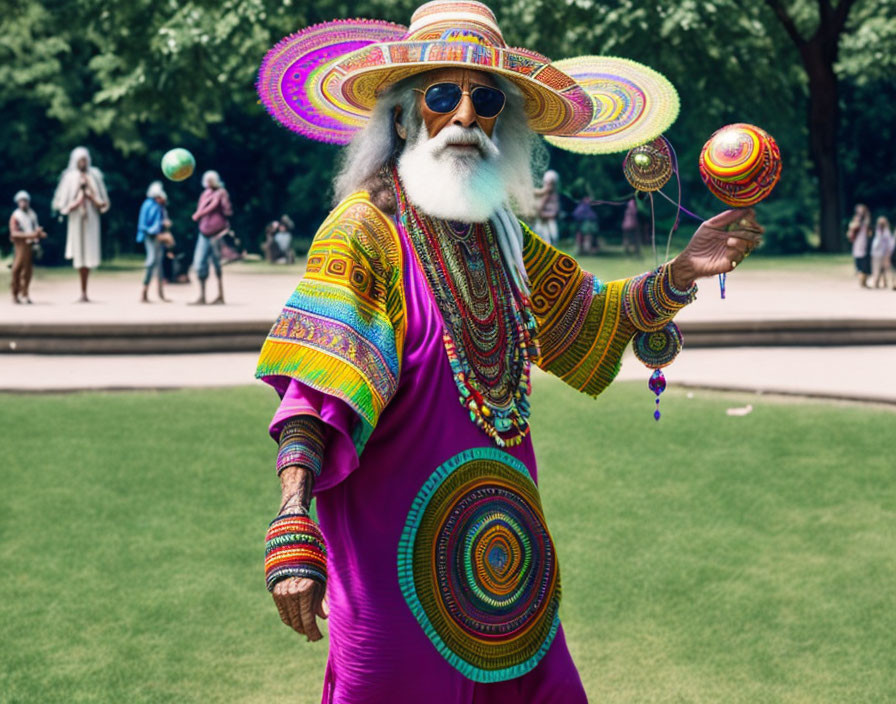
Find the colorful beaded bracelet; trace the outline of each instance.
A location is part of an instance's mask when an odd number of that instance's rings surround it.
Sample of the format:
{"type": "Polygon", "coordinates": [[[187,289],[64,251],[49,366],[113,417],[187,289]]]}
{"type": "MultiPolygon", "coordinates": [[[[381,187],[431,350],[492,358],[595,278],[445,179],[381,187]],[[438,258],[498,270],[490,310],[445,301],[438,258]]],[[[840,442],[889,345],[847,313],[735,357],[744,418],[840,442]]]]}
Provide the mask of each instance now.
{"type": "Polygon", "coordinates": [[[271,522],[266,537],[265,562],[265,576],[268,590],[272,591],[276,583],[287,578],[294,577],[315,579],[325,585],[327,580],[326,559],[327,552],[324,538],[318,526],[309,517],[296,514],[287,514],[278,517],[271,522]]]}
{"type": "Polygon", "coordinates": [[[276,466],[278,477],[287,466],[299,466],[311,470],[317,478],[321,473],[324,448],[325,424],[315,416],[300,416],[289,420],[284,426],[279,439],[279,448],[276,466]]]}
{"type": "Polygon", "coordinates": [[[653,331],[661,329],[680,309],[695,299],[697,288],[695,283],[686,291],[680,291],[673,286],[671,281],[670,264],[665,264],[652,271],[637,277],[627,284],[623,297],[623,308],[628,318],[637,329],[644,331],[653,331]]]}

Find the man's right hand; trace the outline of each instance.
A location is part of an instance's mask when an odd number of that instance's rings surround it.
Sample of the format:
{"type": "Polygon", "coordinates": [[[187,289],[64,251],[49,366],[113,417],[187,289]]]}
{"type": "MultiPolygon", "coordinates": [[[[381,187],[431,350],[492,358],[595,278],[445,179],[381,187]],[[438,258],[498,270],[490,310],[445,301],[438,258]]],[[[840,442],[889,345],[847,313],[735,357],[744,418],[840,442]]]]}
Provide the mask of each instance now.
{"type": "Polygon", "coordinates": [[[282,621],[300,634],[306,635],[309,641],[321,640],[322,636],[316,621],[317,618],[328,619],[329,611],[325,593],[326,587],[318,581],[310,578],[297,578],[293,577],[282,580],[274,585],[272,595],[282,621]]]}

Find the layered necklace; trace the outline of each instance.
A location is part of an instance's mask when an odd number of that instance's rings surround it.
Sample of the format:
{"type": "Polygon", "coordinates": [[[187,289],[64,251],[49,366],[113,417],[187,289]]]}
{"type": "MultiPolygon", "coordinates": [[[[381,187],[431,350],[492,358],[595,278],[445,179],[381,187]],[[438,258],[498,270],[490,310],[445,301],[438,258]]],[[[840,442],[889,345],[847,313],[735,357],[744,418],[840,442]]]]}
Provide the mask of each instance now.
{"type": "Polygon", "coordinates": [[[443,322],[443,340],[462,405],[469,411],[470,418],[501,447],[519,444],[528,431],[531,360],[539,354],[534,334],[535,321],[526,298],[512,284],[501,255],[495,232],[488,223],[457,223],[431,218],[415,209],[406,199],[395,169],[393,177],[401,222],[408,236],[443,322]]]}

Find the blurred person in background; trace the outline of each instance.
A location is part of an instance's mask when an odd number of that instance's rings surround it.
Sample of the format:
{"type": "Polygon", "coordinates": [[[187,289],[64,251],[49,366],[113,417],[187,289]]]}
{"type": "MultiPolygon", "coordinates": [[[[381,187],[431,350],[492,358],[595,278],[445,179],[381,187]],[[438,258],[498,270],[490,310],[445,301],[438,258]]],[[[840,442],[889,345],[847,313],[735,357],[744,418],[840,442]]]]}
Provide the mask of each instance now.
{"type": "Polygon", "coordinates": [[[53,210],[67,217],[67,233],[65,258],[73,260],[73,267],[79,270],[81,290],[80,302],[88,302],[87,287],[89,270],[98,267],[101,261],[100,226],[100,214],[108,211],[110,203],[102,174],[99,169],[91,165],[90,153],[84,146],[78,146],[71,152],[67,168],[62,174],[52,201],[53,210]]]}
{"type": "Polygon", "coordinates": [[[640,247],[640,229],[637,202],[635,198],[631,198],[627,203],[623,217],[622,226],[622,239],[623,249],[626,254],[631,253],[639,257],[641,256],[640,247]]]}
{"type": "Polygon", "coordinates": [[[888,218],[881,216],[877,219],[870,250],[872,265],[872,287],[877,288],[889,288],[890,260],[896,243],[888,218]]]}
{"type": "Polygon", "coordinates": [[[592,202],[590,196],[585,196],[578,204],[572,213],[572,217],[576,224],[576,251],[578,255],[595,253],[597,249],[597,236],[599,228],[598,217],[591,204],[592,202]]]}
{"type": "Polygon", "coordinates": [[[31,198],[27,191],[21,190],[13,197],[17,207],[11,216],[9,221],[10,239],[13,245],[13,261],[11,275],[11,288],[13,303],[33,303],[30,298],[29,289],[33,271],[33,258],[32,245],[47,235],[40,226],[36,213],[31,207],[31,198]]]}
{"type": "Polygon", "coordinates": [[[262,249],[265,259],[269,263],[275,263],[279,256],[279,249],[275,239],[275,235],[279,230],[280,222],[275,220],[268,223],[264,231],[264,239],[262,245],[262,249]]]}
{"type": "Polygon", "coordinates": [[[150,283],[154,273],[157,278],[158,284],[158,295],[160,300],[167,302],[163,290],[163,273],[162,264],[165,253],[166,240],[171,237],[169,230],[171,224],[166,210],[167,196],[160,181],[153,181],[148,188],[138,216],[137,242],[145,245],[146,255],[141,302],[149,304],[148,292],[150,283]]]}
{"type": "Polygon", "coordinates": [[[292,264],[294,260],[294,253],[292,245],[294,227],[294,223],[289,216],[283,214],[277,224],[277,230],[274,234],[274,239],[281,256],[286,264],[292,264]]]}
{"type": "Polygon", "coordinates": [[[866,205],[860,203],[855,206],[854,215],[848,227],[847,236],[852,245],[852,253],[860,286],[868,288],[868,279],[871,273],[870,249],[871,221],[870,211],[866,205]]]}
{"type": "Polygon", "coordinates": [[[559,242],[559,232],[557,220],[560,211],[559,188],[559,174],[553,170],[549,170],[544,173],[542,187],[535,189],[536,203],[536,218],[533,230],[548,243],[555,245],[559,242]]]}
{"type": "Polygon", "coordinates": [[[193,265],[196,271],[200,287],[200,295],[194,304],[201,305],[206,303],[206,284],[209,273],[210,261],[214,268],[218,284],[218,294],[212,304],[223,304],[224,300],[221,261],[220,238],[229,231],[230,227],[228,218],[232,215],[232,208],[228,194],[217,172],[209,169],[202,176],[203,191],[199,198],[196,212],[192,215],[192,219],[198,223],[199,233],[194,254],[193,265]]]}

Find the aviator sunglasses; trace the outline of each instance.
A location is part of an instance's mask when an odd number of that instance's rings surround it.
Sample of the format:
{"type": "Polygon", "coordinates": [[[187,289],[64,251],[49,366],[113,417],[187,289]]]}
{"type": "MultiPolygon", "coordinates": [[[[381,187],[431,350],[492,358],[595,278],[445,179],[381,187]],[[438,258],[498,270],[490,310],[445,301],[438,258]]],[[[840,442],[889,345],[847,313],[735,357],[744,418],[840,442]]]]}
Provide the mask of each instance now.
{"type": "Polygon", "coordinates": [[[497,117],[502,111],[506,102],[505,93],[495,88],[484,86],[475,86],[469,91],[463,90],[461,86],[450,82],[442,82],[431,85],[426,90],[414,89],[418,92],[423,93],[426,106],[434,113],[445,114],[450,113],[456,109],[464,95],[469,95],[476,113],[480,117],[488,119],[497,117]]]}

